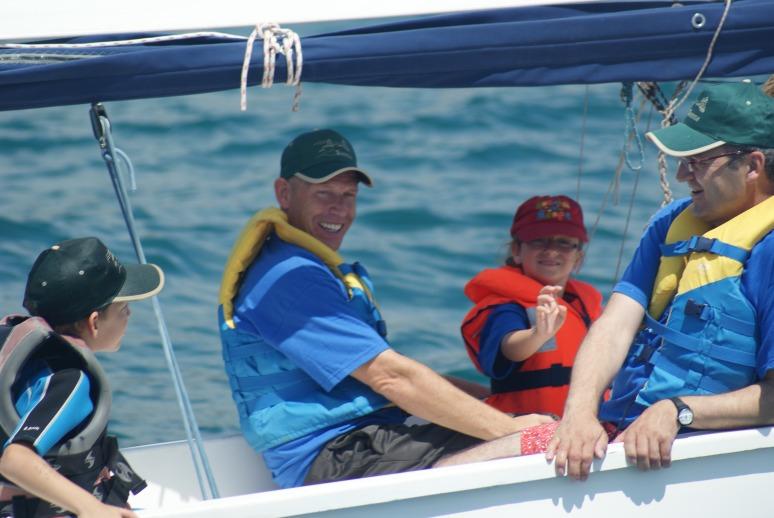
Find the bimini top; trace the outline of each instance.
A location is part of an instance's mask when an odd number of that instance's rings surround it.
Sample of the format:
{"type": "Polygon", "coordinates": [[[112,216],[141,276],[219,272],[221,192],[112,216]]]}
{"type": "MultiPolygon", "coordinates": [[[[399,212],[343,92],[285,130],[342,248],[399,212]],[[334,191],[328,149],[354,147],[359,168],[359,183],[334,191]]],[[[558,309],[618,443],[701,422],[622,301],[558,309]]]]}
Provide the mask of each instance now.
{"type": "MultiPolygon", "coordinates": [[[[661,81],[693,78],[701,67],[726,6],[723,2],[686,2],[674,8],[672,2],[599,2],[569,5],[501,9],[421,18],[302,38],[303,60],[302,81],[357,85],[436,88],[453,87],[522,86],[640,81],[661,81]]],[[[172,96],[239,88],[246,38],[223,35],[207,35],[176,40],[100,47],[68,48],[43,47],[27,48],[0,47],[0,111],[103,101],[172,96]]],[[[733,1],[704,76],[716,78],[754,75],[774,72],[774,7],[770,0],[737,0],[733,1]]],[[[260,82],[263,67],[262,42],[257,39],[248,78],[251,85],[260,82]]],[[[137,34],[57,40],[46,43],[81,43],[89,41],[115,41],[146,36],[137,34]]],[[[275,81],[285,81],[285,61],[278,58],[275,81]]]]}

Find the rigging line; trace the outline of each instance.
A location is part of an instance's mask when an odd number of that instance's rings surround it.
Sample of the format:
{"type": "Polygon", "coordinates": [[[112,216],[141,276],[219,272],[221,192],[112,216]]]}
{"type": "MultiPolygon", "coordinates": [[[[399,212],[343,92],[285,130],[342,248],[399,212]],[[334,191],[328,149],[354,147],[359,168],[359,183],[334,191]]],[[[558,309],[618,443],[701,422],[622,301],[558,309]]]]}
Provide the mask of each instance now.
{"type": "MultiPolygon", "coordinates": [[[[193,412],[177,361],[173,351],[170,338],[157,296],[151,298],[162,341],[162,347],[173,381],[195,470],[203,498],[208,498],[201,472],[204,471],[208,481],[211,498],[218,498],[219,494],[193,412]]],[[[147,262],[142,246],[136,231],[132,207],[114,157],[119,156],[113,143],[110,122],[101,105],[93,104],[91,111],[93,127],[109,172],[118,201],[139,262],[143,264],[147,262]]]]}
{"type": "MultiPolygon", "coordinates": [[[[594,237],[597,231],[601,218],[606,210],[611,194],[614,194],[614,204],[618,205],[618,189],[620,182],[620,177],[623,169],[625,158],[624,159],[625,152],[623,149],[619,155],[619,159],[612,178],[609,183],[608,188],[601,205],[597,213],[596,217],[589,234],[589,243],[593,242],[594,237]]],[[[634,124],[638,123],[642,113],[642,109],[647,99],[643,98],[635,116],[634,124]]],[[[629,138],[634,138],[630,133],[629,138]]]]}
{"type": "MultiPolygon", "coordinates": [[[[631,106],[634,94],[633,91],[633,82],[623,82],[620,95],[625,105],[624,114],[625,123],[623,151],[626,165],[632,170],[637,171],[642,168],[644,161],[644,151],[641,137],[637,129],[634,111],[631,106]],[[629,150],[632,140],[636,143],[639,156],[639,163],[635,165],[630,161],[629,150]]],[[[640,110],[643,108],[641,102],[640,110]]]]}
{"type": "Polygon", "coordinates": [[[704,62],[697,74],[690,84],[682,98],[678,100],[675,96],[667,109],[665,115],[665,119],[669,119],[676,110],[689,96],[701,78],[711,62],[715,45],[727,18],[733,0],[725,0],[725,6],[721,18],[710,42],[704,62]]]}
{"type": "Polygon", "coordinates": [[[580,144],[578,170],[578,174],[576,192],[576,200],[580,203],[581,179],[583,171],[585,140],[587,121],[590,91],[589,85],[585,85],[585,91],[583,109],[581,129],[580,144]]]}
{"type": "MultiPolygon", "coordinates": [[[[724,0],[725,6],[721,18],[710,42],[704,62],[697,74],[690,83],[682,97],[680,97],[682,89],[685,88],[686,82],[682,81],[677,86],[670,102],[663,113],[663,119],[661,123],[662,128],[672,125],[674,120],[674,114],[678,107],[688,98],[692,91],[703,75],[712,60],[714,48],[727,18],[733,0],[724,0]]],[[[659,151],[657,158],[659,173],[659,182],[664,195],[662,206],[664,206],[671,202],[673,198],[667,175],[667,169],[666,156],[663,152],[659,151]]]]}
{"type": "MultiPolygon", "coordinates": [[[[634,201],[636,198],[640,177],[641,169],[635,170],[635,176],[634,183],[630,197],[624,229],[620,244],[619,251],[613,282],[614,286],[619,279],[625,245],[628,235],[631,218],[633,210],[634,201]]],[[[646,132],[650,130],[654,108],[651,104],[649,112],[646,132]]],[[[644,101],[648,99],[644,99],[640,106],[640,110],[642,110],[644,106],[644,101]]]]}
{"type": "Polygon", "coordinates": [[[212,37],[239,40],[245,41],[246,37],[217,32],[208,32],[198,32],[129,39],[120,40],[83,43],[56,44],[52,43],[0,43],[0,48],[19,49],[66,49],[95,48],[156,43],[191,39],[212,37]]]}

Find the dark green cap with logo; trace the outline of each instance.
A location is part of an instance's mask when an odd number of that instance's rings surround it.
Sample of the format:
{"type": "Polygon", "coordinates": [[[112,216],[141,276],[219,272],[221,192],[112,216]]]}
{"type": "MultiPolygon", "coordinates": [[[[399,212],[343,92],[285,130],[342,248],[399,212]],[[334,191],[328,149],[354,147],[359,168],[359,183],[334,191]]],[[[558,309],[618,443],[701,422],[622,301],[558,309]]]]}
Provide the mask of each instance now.
{"type": "Polygon", "coordinates": [[[709,86],[701,92],[682,123],[645,134],[661,151],[670,156],[682,157],[698,154],[728,144],[744,147],[774,148],[774,99],[768,96],[752,81],[746,79],[737,83],[726,83],[709,86]]]}
{"type": "Polygon", "coordinates": [[[311,183],[323,183],[342,173],[351,172],[359,173],[359,180],[370,187],[374,184],[369,175],[362,169],[357,166],[356,154],[350,142],[336,131],[329,129],[321,129],[301,134],[288,144],[282,153],[280,177],[288,179],[294,176],[311,183]]]}

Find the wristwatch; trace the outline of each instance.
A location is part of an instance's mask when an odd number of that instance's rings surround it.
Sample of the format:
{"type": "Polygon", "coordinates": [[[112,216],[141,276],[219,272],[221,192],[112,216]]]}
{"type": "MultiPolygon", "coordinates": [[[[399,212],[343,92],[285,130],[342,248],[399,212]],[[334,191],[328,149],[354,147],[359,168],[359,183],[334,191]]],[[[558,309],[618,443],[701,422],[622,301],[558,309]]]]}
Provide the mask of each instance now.
{"type": "Polygon", "coordinates": [[[693,412],[690,407],[683,402],[680,398],[676,397],[669,398],[677,409],[677,421],[680,426],[689,426],[693,423],[694,417],[693,412]]]}

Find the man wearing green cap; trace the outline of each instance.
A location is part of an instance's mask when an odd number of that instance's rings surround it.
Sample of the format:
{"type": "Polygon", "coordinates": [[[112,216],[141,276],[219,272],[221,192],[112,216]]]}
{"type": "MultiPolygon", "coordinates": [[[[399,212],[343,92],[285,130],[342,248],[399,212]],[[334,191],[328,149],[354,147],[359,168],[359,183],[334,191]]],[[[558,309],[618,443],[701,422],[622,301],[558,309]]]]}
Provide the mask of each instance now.
{"type": "Polygon", "coordinates": [[[277,484],[286,487],[426,468],[445,462],[465,462],[513,455],[518,445],[517,430],[553,420],[547,416],[531,415],[512,418],[473,398],[425,366],[393,351],[386,340],[386,326],[375,303],[373,285],[364,267],[344,262],[337,251],[354,219],[359,182],[372,187],[371,177],[358,166],[352,145],[337,132],[327,129],[300,134],[285,148],[274,188],[280,208],[261,210],[248,222],[232,251],[221,283],[219,317],[224,361],[245,438],[262,455],[277,484]],[[410,426],[403,423],[411,413],[432,423],[410,426]],[[484,440],[503,438],[499,443],[476,448],[484,440]],[[449,456],[472,447],[453,461],[449,456]]]}
{"type": "Polygon", "coordinates": [[[623,443],[628,460],[644,470],[669,466],[672,442],[679,432],[700,429],[727,429],[774,423],[774,295],[771,263],[774,258],[774,148],[774,101],[748,80],[740,82],[709,86],[699,96],[682,123],[646,134],[661,151],[680,160],[676,179],[688,185],[691,197],[673,202],[653,217],[628,268],[599,320],[592,326],[577,356],[563,420],[547,444],[546,457],[555,461],[556,472],[585,480],[594,457],[602,458],[610,438],[623,443]],[[599,406],[600,396],[612,381],[611,399],[599,406]]]}

